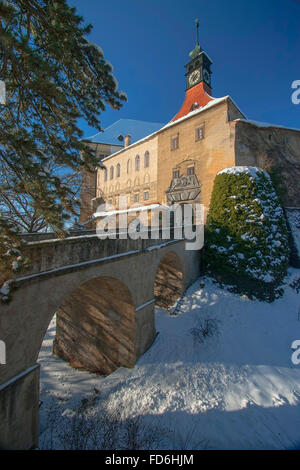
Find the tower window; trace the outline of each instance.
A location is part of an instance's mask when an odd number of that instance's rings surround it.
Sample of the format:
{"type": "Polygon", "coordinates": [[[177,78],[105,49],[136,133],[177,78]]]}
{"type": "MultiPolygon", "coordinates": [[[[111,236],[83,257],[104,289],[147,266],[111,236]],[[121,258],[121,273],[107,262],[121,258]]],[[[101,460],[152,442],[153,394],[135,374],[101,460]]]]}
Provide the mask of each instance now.
{"type": "Polygon", "coordinates": [[[194,167],[188,167],[187,170],[187,175],[190,176],[195,174],[194,167]]]}
{"type": "Polygon", "coordinates": [[[195,141],[198,141],[203,139],[204,137],[204,125],[200,126],[195,129],[195,141]]]}
{"type": "Polygon", "coordinates": [[[179,138],[178,133],[176,136],[172,136],[171,139],[171,150],[173,150],[178,149],[179,145],[179,138]]]}
{"type": "Polygon", "coordinates": [[[173,170],[173,179],[175,179],[179,178],[179,170],[173,170]]]}

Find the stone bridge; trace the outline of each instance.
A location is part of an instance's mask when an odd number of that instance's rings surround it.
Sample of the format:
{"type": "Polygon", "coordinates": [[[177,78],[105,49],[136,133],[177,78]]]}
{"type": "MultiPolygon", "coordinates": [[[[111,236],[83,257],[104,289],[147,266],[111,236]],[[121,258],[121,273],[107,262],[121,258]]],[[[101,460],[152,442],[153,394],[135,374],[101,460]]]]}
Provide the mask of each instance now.
{"type": "Polygon", "coordinates": [[[133,367],[136,361],[151,345],[155,337],[154,304],[170,306],[200,274],[200,251],[186,250],[185,239],[164,239],[160,232],[155,239],[140,238],[136,240],[122,238],[101,240],[93,232],[82,235],[76,235],[63,239],[55,239],[48,234],[26,237],[26,254],[32,262],[27,272],[18,273],[15,290],[10,303],[0,305],[0,340],[4,342],[6,353],[6,364],[0,363],[0,449],[27,449],[36,447],[38,440],[39,374],[38,355],[49,324],[55,312],[57,325],[53,351],[74,367],[104,374],[108,374],[120,366],[133,367]]]}

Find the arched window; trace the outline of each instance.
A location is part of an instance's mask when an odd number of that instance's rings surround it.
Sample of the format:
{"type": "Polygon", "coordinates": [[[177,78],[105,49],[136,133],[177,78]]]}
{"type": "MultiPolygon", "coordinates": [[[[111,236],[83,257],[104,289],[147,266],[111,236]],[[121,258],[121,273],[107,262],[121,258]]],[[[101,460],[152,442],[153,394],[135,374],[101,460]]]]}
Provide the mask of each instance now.
{"type": "Polygon", "coordinates": [[[139,171],[140,167],[140,159],[139,155],[136,155],[135,160],[135,171],[139,171]]]}
{"type": "Polygon", "coordinates": [[[116,176],[119,177],[120,177],[120,163],[118,163],[116,169],[116,176]]]}
{"type": "Polygon", "coordinates": [[[114,175],[114,168],[112,165],[110,168],[110,179],[113,179],[114,175]]]}
{"type": "Polygon", "coordinates": [[[127,174],[129,174],[131,170],[131,161],[132,160],[128,159],[127,164],[127,174]]]}
{"type": "Polygon", "coordinates": [[[146,151],[144,157],[144,168],[145,168],[149,167],[150,161],[150,155],[148,151],[146,151]]]}
{"type": "Polygon", "coordinates": [[[104,180],[106,183],[107,179],[107,168],[105,168],[104,171],[104,180]]]}

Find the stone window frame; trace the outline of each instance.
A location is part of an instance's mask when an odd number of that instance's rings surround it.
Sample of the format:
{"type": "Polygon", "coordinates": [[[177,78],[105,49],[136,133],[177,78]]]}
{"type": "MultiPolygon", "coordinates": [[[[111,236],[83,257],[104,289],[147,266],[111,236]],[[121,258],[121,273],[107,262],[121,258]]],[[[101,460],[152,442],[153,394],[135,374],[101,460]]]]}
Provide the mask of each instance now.
{"type": "Polygon", "coordinates": [[[127,161],[127,174],[130,174],[131,170],[131,161],[130,157],[127,161]]]}
{"type": "Polygon", "coordinates": [[[134,200],[133,198],[134,202],[139,202],[139,193],[135,193],[134,196],[134,200]]]}
{"type": "Polygon", "coordinates": [[[111,181],[114,177],[114,168],[112,165],[110,168],[110,179],[111,181]]]}
{"type": "Polygon", "coordinates": [[[149,200],[149,191],[144,191],[144,200],[149,200]],[[147,194],[147,198],[146,196],[147,194]]]}
{"type": "Polygon", "coordinates": [[[121,169],[120,164],[119,162],[116,167],[116,177],[119,178],[120,176],[120,167],[121,169]]]}
{"type": "Polygon", "coordinates": [[[107,180],[108,172],[107,173],[107,168],[104,168],[104,182],[108,181],[107,180]]]}
{"type": "Polygon", "coordinates": [[[179,147],[179,133],[175,134],[174,133],[171,137],[170,145],[171,151],[177,150],[179,147]]]}
{"type": "Polygon", "coordinates": [[[205,135],[205,125],[203,122],[202,124],[197,126],[195,129],[195,142],[197,142],[204,139],[205,135]]]}

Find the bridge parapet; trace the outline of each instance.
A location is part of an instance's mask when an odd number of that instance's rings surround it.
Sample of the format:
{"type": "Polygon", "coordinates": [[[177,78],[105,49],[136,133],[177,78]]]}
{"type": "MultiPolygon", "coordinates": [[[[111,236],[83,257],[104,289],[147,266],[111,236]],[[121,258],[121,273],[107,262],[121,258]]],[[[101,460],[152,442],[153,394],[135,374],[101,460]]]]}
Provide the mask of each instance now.
{"type": "Polygon", "coordinates": [[[141,234],[141,238],[135,239],[118,237],[114,239],[110,238],[100,240],[95,233],[91,233],[72,236],[62,239],[45,239],[37,237],[34,241],[27,241],[25,246],[24,255],[30,260],[31,264],[29,268],[18,274],[18,280],[27,276],[57,269],[64,267],[76,265],[91,261],[96,261],[102,259],[111,259],[123,254],[137,253],[157,245],[161,245],[174,238],[174,232],[171,228],[171,233],[169,237],[161,231],[152,232],[141,234]],[[144,236],[148,236],[148,238],[142,238],[144,236]]]}

